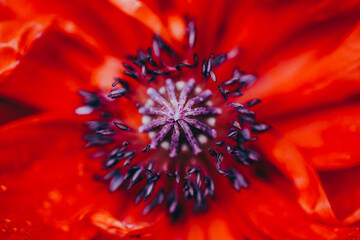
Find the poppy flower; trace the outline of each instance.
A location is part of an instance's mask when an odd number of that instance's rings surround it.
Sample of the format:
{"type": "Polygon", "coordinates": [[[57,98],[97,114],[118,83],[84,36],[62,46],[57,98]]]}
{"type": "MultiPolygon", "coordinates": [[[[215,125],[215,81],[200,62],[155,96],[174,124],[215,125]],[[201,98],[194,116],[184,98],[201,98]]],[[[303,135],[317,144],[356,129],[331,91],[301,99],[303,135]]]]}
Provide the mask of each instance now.
{"type": "Polygon", "coordinates": [[[360,193],[358,174],[360,115],[359,97],[360,87],[360,3],[356,1],[229,1],[152,1],[144,0],[74,1],[12,0],[0,4],[0,114],[0,165],[0,235],[2,239],[248,239],[353,239],[359,237],[360,193]]]}

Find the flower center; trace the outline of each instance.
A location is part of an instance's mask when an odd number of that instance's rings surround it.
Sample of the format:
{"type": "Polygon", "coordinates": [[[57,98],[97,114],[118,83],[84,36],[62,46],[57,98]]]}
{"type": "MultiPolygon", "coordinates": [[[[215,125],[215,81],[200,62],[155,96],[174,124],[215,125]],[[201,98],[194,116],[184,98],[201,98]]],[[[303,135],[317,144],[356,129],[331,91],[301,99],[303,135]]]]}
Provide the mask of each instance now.
{"type": "MultiPolygon", "coordinates": [[[[164,204],[173,220],[177,220],[186,205],[186,201],[193,200],[194,212],[207,209],[208,198],[214,199],[216,180],[219,176],[226,177],[235,190],[248,187],[247,181],[238,168],[242,165],[249,165],[260,160],[260,156],[254,151],[248,148],[248,143],[257,139],[256,134],[267,130],[269,126],[255,121],[255,113],[249,109],[261,100],[255,99],[244,104],[239,103],[243,88],[249,87],[255,79],[254,75],[242,73],[236,67],[227,80],[217,79],[216,69],[237,53],[233,50],[226,54],[210,55],[209,59],[204,58],[201,66],[198,66],[198,53],[178,55],[160,37],[155,36],[151,47],[144,51],[139,50],[137,55],[127,57],[129,62],[123,62],[123,77],[114,79],[113,89],[107,97],[102,93],[91,93],[84,91],[78,91],[84,99],[85,106],[76,109],[76,114],[89,114],[96,119],[86,123],[88,131],[84,138],[87,142],[86,147],[97,146],[101,149],[94,154],[95,158],[102,158],[101,179],[109,182],[109,188],[112,193],[119,189],[128,190],[135,187],[137,193],[134,197],[136,204],[143,200],[146,205],[142,214],[147,214],[157,206],[164,204]],[[237,165],[227,163],[235,161],[237,165]],[[104,175],[102,171],[108,171],[104,175]]],[[[195,30],[193,22],[189,22],[188,36],[189,40],[189,50],[193,50],[195,42],[195,30]]]]}
{"type": "MultiPolygon", "coordinates": [[[[143,125],[139,127],[139,132],[149,132],[155,129],[160,129],[154,136],[150,136],[151,140],[150,148],[156,149],[161,142],[165,141],[166,137],[170,132],[170,149],[169,156],[172,158],[178,155],[180,143],[185,141],[181,140],[182,131],[184,136],[182,139],[185,139],[195,155],[197,155],[202,152],[199,142],[191,128],[194,128],[212,138],[216,138],[217,135],[216,130],[196,118],[202,118],[220,114],[222,109],[209,107],[205,105],[206,101],[211,97],[212,93],[210,90],[206,90],[190,98],[196,84],[194,79],[190,79],[182,88],[177,98],[176,94],[175,85],[172,79],[168,78],[165,86],[167,97],[163,96],[157,91],[152,88],[147,89],[147,93],[152,101],[148,101],[147,106],[139,108],[139,113],[141,114],[155,116],[151,119],[143,118],[143,125]],[[154,107],[153,101],[160,107],[154,107]]],[[[204,138],[204,135],[197,134],[197,138],[204,138]]]]}

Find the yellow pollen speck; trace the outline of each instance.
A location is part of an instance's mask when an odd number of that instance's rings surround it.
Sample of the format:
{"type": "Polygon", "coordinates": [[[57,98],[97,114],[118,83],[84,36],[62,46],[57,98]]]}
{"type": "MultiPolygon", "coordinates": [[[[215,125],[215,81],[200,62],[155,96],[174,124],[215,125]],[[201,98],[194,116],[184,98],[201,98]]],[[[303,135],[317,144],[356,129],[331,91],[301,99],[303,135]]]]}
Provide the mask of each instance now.
{"type": "Polygon", "coordinates": [[[32,224],[32,222],[28,220],[26,220],[25,223],[29,226],[33,225],[32,224]]]}
{"type": "Polygon", "coordinates": [[[12,229],[15,231],[19,230],[15,227],[12,229]]]}
{"type": "Polygon", "coordinates": [[[5,219],[6,224],[7,223],[10,223],[11,221],[11,220],[7,218],[8,219],[5,219]]]}

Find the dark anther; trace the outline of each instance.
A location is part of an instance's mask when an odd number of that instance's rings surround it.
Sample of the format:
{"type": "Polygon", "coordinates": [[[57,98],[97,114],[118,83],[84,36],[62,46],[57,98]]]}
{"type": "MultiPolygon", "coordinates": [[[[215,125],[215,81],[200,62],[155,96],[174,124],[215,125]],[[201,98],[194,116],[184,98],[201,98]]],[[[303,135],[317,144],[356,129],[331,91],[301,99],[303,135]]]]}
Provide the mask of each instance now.
{"type": "Polygon", "coordinates": [[[215,67],[223,63],[227,58],[227,54],[220,54],[220,55],[214,58],[213,62],[213,66],[215,67]]]}
{"type": "Polygon", "coordinates": [[[252,123],[252,130],[257,133],[261,133],[266,131],[270,129],[270,127],[268,125],[260,123],[252,123]]]}
{"type": "Polygon", "coordinates": [[[121,154],[128,148],[125,147],[117,147],[113,149],[109,154],[109,158],[116,157],[114,156],[119,156],[121,154]]]}
{"type": "Polygon", "coordinates": [[[206,210],[207,208],[204,196],[200,189],[195,186],[194,189],[195,189],[194,196],[194,210],[195,212],[202,211],[206,210]]]}
{"type": "Polygon", "coordinates": [[[250,101],[246,103],[248,107],[251,107],[261,102],[261,100],[259,99],[252,99],[254,100],[250,100],[250,101]]]}
{"type": "Polygon", "coordinates": [[[216,152],[211,148],[208,148],[208,150],[211,156],[216,156],[216,152]]]}
{"type": "Polygon", "coordinates": [[[148,214],[148,213],[158,205],[161,205],[164,201],[164,191],[162,188],[159,192],[148,206],[145,207],[142,213],[144,215],[148,214]]]}
{"type": "MultiPolygon", "coordinates": [[[[174,53],[172,49],[159,37],[161,36],[156,35],[155,34],[154,39],[157,43],[156,45],[157,45],[156,47],[158,48],[158,53],[160,53],[160,51],[159,50],[162,49],[169,53],[173,55],[174,53]]],[[[153,44],[153,48],[156,56],[159,56],[155,50],[154,43],[153,44]]]]}
{"type": "Polygon", "coordinates": [[[78,93],[78,94],[84,98],[84,104],[88,106],[96,108],[100,106],[101,102],[99,98],[96,94],[88,92],[83,90],[79,90],[78,93]]]}
{"type": "Polygon", "coordinates": [[[148,182],[145,186],[144,189],[144,199],[145,201],[148,200],[153,192],[154,188],[156,184],[157,179],[149,181],[148,182]]]}
{"type": "Polygon", "coordinates": [[[101,117],[106,118],[111,118],[112,117],[111,113],[107,112],[102,112],[101,115],[101,117]]]}
{"type": "Polygon", "coordinates": [[[96,133],[104,136],[110,136],[115,134],[115,131],[111,129],[104,129],[106,130],[102,130],[96,131],[96,133]]]}
{"type": "Polygon", "coordinates": [[[144,65],[147,58],[147,54],[146,54],[141,50],[138,51],[137,60],[143,65],[144,65]]]}
{"type": "Polygon", "coordinates": [[[254,122],[254,115],[250,116],[240,115],[238,115],[239,120],[244,123],[250,123],[254,122]]]}
{"type": "Polygon", "coordinates": [[[206,176],[204,178],[205,191],[204,189],[204,197],[205,197],[209,195],[212,197],[210,198],[214,198],[214,193],[215,187],[214,182],[210,177],[206,176]]]}
{"type": "Polygon", "coordinates": [[[104,130],[109,128],[110,124],[108,122],[93,120],[91,121],[89,121],[85,123],[85,127],[86,125],[90,130],[95,131],[104,130]]]}
{"type": "Polygon", "coordinates": [[[134,157],[130,157],[124,162],[123,167],[129,166],[130,165],[133,158],[134,157]]]}
{"type": "Polygon", "coordinates": [[[159,57],[160,55],[160,47],[158,42],[155,38],[155,36],[153,40],[152,48],[154,52],[155,56],[159,57]]]}
{"type": "Polygon", "coordinates": [[[223,161],[223,155],[222,153],[218,153],[217,151],[216,156],[216,163],[217,171],[222,175],[226,175],[224,176],[228,175],[228,172],[224,170],[221,169],[221,165],[223,161]]]}
{"type": "Polygon", "coordinates": [[[149,175],[149,180],[152,179],[158,179],[160,176],[160,174],[155,171],[148,168],[143,170],[149,175]]]}
{"type": "Polygon", "coordinates": [[[148,145],[141,151],[143,152],[147,152],[150,148],[150,144],[146,144],[148,145]]]}
{"type": "Polygon", "coordinates": [[[176,67],[173,67],[179,71],[181,71],[181,69],[182,67],[193,68],[197,66],[198,64],[198,55],[199,54],[195,53],[193,55],[193,63],[194,61],[193,65],[185,63],[180,63],[174,66],[176,67]]]}
{"type": "Polygon", "coordinates": [[[185,175],[184,179],[189,179],[192,175],[193,173],[198,172],[199,172],[199,169],[195,168],[192,168],[187,170],[187,174],[185,175]]]}
{"type": "Polygon", "coordinates": [[[115,98],[121,97],[124,96],[127,91],[125,88],[118,88],[120,89],[116,89],[110,92],[109,96],[108,94],[109,97],[114,99],[115,98]]]}
{"type": "Polygon", "coordinates": [[[88,143],[84,146],[86,147],[90,147],[94,146],[105,145],[113,142],[113,140],[112,139],[105,136],[104,136],[97,134],[89,134],[84,136],[84,139],[88,141],[88,143]]]}
{"type": "Polygon", "coordinates": [[[110,159],[106,160],[105,164],[104,169],[109,169],[115,166],[119,161],[120,160],[116,157],[112,157],[114,158],[108,158],[110,159]]]}
{"type": "Polygon", "coordinates": [[[243,94],[243,93],[239,91],[235,91],[231,93],[232,96],[237,97],[244,95],[243,94]]]}
{"type": "Polygon", "coordinates": [[[124,141],[123,144],[123,146],[128,146],[130,142],[128,141],[124,141]]]}
{"type": "Polygon", "coordinates": [[[126,89],[127,91],[129,88],[129,84],[124,80],[120,78],[115,78],[113,83],[112,86],[113,87],[114,87],[119,83],[121,83],[122,87],[126,89]]]}
{"type": "Polygon", "coordinates": [[[137,73],[136,72],[128,71],[123,71],[124,74],[136,80],[139,80],[140,79],[137,73]]]}
{"type": "Polygon", "coordinates": [[[248,86],[252,84],[256,79],[256,76],[251,74],[245,74],[247,75],[243,75],[241,76],[239,81],[245,85],[243,86],[248,86]]]}
{"type": "Polygon", "coordinates": [[[141,70],[143,78],[145,78],[146,77],[147,69],[145,65],[144,64],[141,68],[141,70]]]}
{"type": "Polygon", "coordinates": [[[240,114],[245,114],[253,116],[256,114],[254,112],[249,110],[250,109],[244,108],[240,108],[242,107],[238,108],[237,107],[237,112],[242,113],[240,114]]]}
{"type": "Polygon", "coordinates": [[[219,84],[218,87],[221,94],[226,101],[228,97],[227,95],[229,91],[230,90],[226,90],[221,86],[223,85],[219,84]]]}
{"type": "Polygon", "coordinates": [[[207,77],[209,76],[212,69],[213,54],[211,53],[208,61],[207,61],[206,76],[207,77]]]}
{"type": "Polygon", "coordinates": [[[232,125],[236,127],[237,129],[241,130],[242,129],[240,123],[234,120],[232,121],[232,125]]]}
{"type": "Polygon", "coordinates": [[[196,67],[198,66],[199,58],[197,53],[194,53],[193,56],[193,62],[194,60],[193,66],[196,67]]]}
{"type": "Polygon", "coordinates": [[[256,162],[258,162],[261,158],[261,156],[256,152],[249,149],[248,152],[248,158],[253,161],[256,162]]]}
{"type": "Polygon", "coordinates": [[[214,72],[212,71],[211,70],[210,75],[211,77],[215,84],[217,82],[217,78],[214,72]]]}
{"type": "Polygon", "coordinates": [[[176,183],[179,184],[181,179],[180,180],[180,175],[177,170],[175,173],[166,172],[166,174],[170,177],[175,177],[176,183]]]}
{"type": "Polygon", "coordinates": [[[234,188],[238,191],[241,189],[239,188],[247,188],[248,186],[248,185],[245,179],[242,174],[240,174],[237,170],[233,169],[230,169],[228,170],[229,174],[227,176],[230,182],[234,188]]]}
{"type": "Polygon", "coordinates": [[[196,177],[196,183],[199,189],[200,187],[201,189],[201,174],[200,169],[198,172],[197,170],[196,177]]]}
{"type": "Polygon", "coordinates": [[[188,26],[188,33],[189,47],[192,48],[193,48],[195,44],[196,36],[195,25],[193,21],[189,21],[188,26]]]}
{"type": "Polygon", "coordinates": [[[253,141],[259,139],[256,137],[251,137],[250,134],[250,130],[248,129],[243,129],[241,133],[241,135],[244,141],[253,141]]]}
{"type": "Polygon", "coordinates": [[[119,130],[128,131],[129,130],[128,126],[125,125],[121,123],[114,121],[113,122],[117,128],[121,129],[119,130]]]}
{"type": "Polygon", "coordinates": [[[155,80],[155,76],[150,77],[147,81],[147,83],[150,83],[155,80]]]}
{"type": "Polygon", "coordinates": [[[109,187],[110,192],[113,192],[117,190],[121,185],[124,181],[124,178],[118,170],[114,170],[106,176],[103,178],[106,180],[110,178],[112,178],[110,182],[109,187]]]}
{"type": "Polygon", "coordinates": [[[202,75],[203,77],[207,77],[207,61],[204,57],[202,64],[202,70],[201,68],[202,75]]]}
{"type": "Polygon", "coordinates": [[[171,216],[173,221],[177,221],[179,218],[181,214],[181,208],[178,202],[175,190],[171,191],[168,197],[168,199],[166,205],[168,209],[168,211],[170,215],[171,216]]]}
{"type": "Polygon", "coordinates": [[[133,67],[126,63],[122,63],[123,66],[127,69],[131,71],[135,71],[133,67]]]}
{"type": "Polygon", "coordinates": [[[228,138],[232,138],[238,135],[240,133],[237,131],[232,131],[228,134],[227,135],[226,137],[228,138]]]}
{"type": "Polygon", "coordinates": [[[239,108],[243,108],[245,107],[241,104],[239,103],[235,103],[233,102],[229,104],[230,107],[239,108]]]}
{"type": "Polygon", "coordinates": [[[223,141],[218,141],[220,142],[216,142],[214,143],[218,146],[223,146],[225,142],[223,141]]]}
{"type": "Polygon", "coordinates": [[[145,190],[144,188],[140,190],[137,194],[135,198],[135,202],[134,203],[135,205],[139,204],[142,199],[143,199],[145,190]]]}
{"type": "Polygon", "coordinates": [[[141,180],[141,174],[143,170],[142,166],[134,165],[132,166],[131,166],[127,173],[125,177],[125,179],[130,179],[130,181],[129,185],[127,189],[129,189],[141,180]]]}
{"type": "Polygon", "coordinates": [[[248,151],[246,150],[242,150],[236,147],[232,148],[229,145],[230,149],[227,151],[230,153],[234,156],[235,160],[240,163],[247,166],[251,164],[251,159],[249,159],[248,155],[248,151]]]}
{"type": "Polygon", "coordinates": [[[188,182],[185,182],[183,188],[184,196],[185,200],[190,200],[194,195],[194,188],[195,186],[192,181],[188,182]]]}
{"type": "Polygon", "coordinates": [[[239,78],[232,78],[224,82],[223,83],[224,86],[228,86],[233,84],[239,81],[239,78]]]}

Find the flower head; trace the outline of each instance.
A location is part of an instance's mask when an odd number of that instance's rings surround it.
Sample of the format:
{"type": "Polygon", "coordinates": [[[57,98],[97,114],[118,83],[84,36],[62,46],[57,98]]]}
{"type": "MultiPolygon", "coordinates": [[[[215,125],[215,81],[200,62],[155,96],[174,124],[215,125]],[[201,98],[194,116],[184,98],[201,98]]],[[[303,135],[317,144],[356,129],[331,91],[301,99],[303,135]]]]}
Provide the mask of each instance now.
{"type": "Polygon", "coordinates": [[[0,5],[0,112],[1,116],[0,139],[1,172],[0,177],[0,237],[7,239],[31,238],[42,239],[121,239],[125,238],[161,239],[175,236],[180,239],[344,239],[358,236],[359,216],[357,174],[359,153],[356,141],[360,127],[358,110],[359,76],[359,3],[355,1],[316,2],[312,1],[157,1],[121,0],[99,1],[33,1],[13,0],[0,5]]]}

